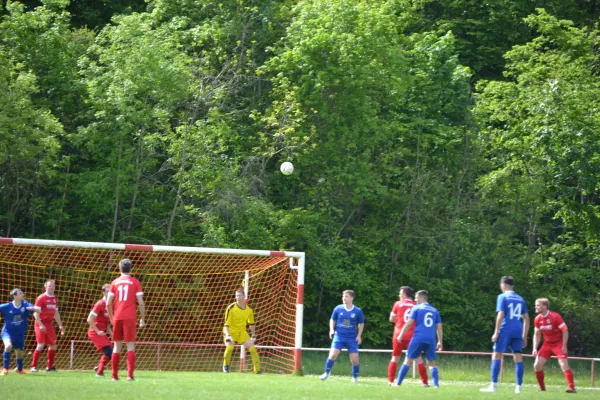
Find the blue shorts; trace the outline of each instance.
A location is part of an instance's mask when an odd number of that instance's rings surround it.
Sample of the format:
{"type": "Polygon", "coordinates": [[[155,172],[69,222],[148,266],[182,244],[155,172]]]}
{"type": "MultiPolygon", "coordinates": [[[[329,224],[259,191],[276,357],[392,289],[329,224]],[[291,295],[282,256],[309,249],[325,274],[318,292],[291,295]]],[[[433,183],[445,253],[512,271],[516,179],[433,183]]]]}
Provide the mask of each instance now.
{"type": "Polygon", "coordinates": [[[431,361],[436,361],[436,344],[429,343],[423,342],[418,342],[412,339],[407,350],[406,357],[411,359],[415,359],[419,357],[421,353],[425,353],[426,360],[431,361]]]}
{"type": "Polygon", "coordinates": [[[493,352],[506,353],[509,348],[512,353],[522,353],[523,347],[523,340],[521,336],[517,336],[506,334],[500,333],[497,340],[493,346],[493,352]]]}
{"type": "Polygon", "coordinates": [[[341,350],[346,347],[349,353],[358,353],[359,351],[358,342],[356,341],[356,337],[350,338],[342,338],[336,335],[335,334],[330,348],[335,348],[341,350]]]}
{"type": "Polygon", "coordinates": [[[25,336],[24,334],[10,334],[7,330],[3,329],[1,334],[3,343],[6,339],[10,340],[14,349],[23,350],[24,350],[25,336]]]}

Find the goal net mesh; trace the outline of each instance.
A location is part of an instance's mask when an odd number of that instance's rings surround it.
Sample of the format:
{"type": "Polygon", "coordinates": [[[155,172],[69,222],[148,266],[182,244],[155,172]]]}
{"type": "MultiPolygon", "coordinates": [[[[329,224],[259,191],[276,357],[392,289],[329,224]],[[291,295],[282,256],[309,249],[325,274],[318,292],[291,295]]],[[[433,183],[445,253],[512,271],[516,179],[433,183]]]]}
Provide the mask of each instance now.
{"type": "MultiPolygon", "coordinates": [[[[224,313],[227,306],[235,301],[235,290],[244,286],[248,274],[248,304],[255,312],[257,344],[263,370],[268,373],[292,373],[294,369],[294,350],[297,279],[297,272],[290,268],[290,258],[282,255],[263,256],[183,251],[157,251],[41,245],[0,244],[0,291],[8,302],[10,289],[21,287],[27,300],[34,304],[36,297],[44,292],[44,281],[51,279],[55,280],[60,313],[66,332],[62,337],[56,325],[58,347],[55,364],[58,369],[91,370],[97,365],[101,355],[87,338],[89,326],[86,320],[95,303],[102,298],[101,286],[119,276],[118,263],[121,258],[130,258],[133,264],[131,275],[139,279],[142,285],[146,307],[146,327],[137,330],[136,347],[136,370],[217,371],[221,369],[224,349],[223,338],[224,313]]],[[[34,319],[30,317],[26,341],[26,366],[31,364],[31,354],[35,348],[34,319]]],[[[252,365],[249,356],[246,362],[240,361],[240,347],[236,347],[231,367],[233,371],[252,371],[252,365]]],[[[39,366],[44,369],[47,355],[44,350],[39,366]]]]}

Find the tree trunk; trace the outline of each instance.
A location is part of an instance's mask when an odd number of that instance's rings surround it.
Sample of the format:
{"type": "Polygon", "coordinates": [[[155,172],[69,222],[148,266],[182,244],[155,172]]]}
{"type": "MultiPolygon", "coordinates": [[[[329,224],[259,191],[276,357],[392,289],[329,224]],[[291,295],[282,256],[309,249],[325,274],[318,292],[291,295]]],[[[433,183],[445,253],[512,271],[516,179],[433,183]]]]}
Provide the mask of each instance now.
{"type": "Polygon", "coordinates": [[[120,184],[120,169],[123,147],[123,137],[121,136],[119,144],[119,150],[118,159],[116,180],[115,195],[114,216],[113,221],[113,225],[111,238],[111,242],[115,241],[119,209],[120,184]]]}

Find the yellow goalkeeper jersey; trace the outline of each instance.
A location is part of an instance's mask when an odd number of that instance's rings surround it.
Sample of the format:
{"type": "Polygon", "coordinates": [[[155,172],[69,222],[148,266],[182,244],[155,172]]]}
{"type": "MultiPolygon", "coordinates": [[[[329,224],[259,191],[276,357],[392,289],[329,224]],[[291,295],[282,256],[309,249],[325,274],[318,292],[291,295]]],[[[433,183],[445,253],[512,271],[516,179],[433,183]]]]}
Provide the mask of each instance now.
{"type": "Polygon", "coordinates": [[[225,314],[225,321],[224,325],[229,327],[230,332],[241,332],[246,331],[247,325],[255,325],[253,310],[247,305],[243,309],[238,306],[236,302],[227,307],[225,314]]]}

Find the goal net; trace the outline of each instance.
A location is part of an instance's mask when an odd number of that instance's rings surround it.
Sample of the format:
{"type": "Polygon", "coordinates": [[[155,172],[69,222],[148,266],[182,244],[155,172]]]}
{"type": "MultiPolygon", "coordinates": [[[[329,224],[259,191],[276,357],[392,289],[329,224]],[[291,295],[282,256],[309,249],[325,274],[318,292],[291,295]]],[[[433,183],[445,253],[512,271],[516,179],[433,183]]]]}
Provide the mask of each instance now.
{"type": "MultiPolygon", "coordinates": [[[[146,327],[138,330],[136,341],[136,368],[142,370],[221,371],[224,348],[223,339],[224,312],[227,306],[235,301],[235,289],[242,287],[248,291],[248,304],[255,312],[257,344],[263,370],[268,373],[291,373],[301,369],[302,306],[304,277],[304,253],[119,244],[0,238],[0,292],[8,302],[10,289],[22,288],[27,300],[34,304],[36,297],[44,292],[44,281],[51,279],[55,280],[60,313],[66,332],[62,337],[56,325],[58,347],[55,364],[58,369],[90,370],[96,366],[101,355],[87,338],[88,325],[86,320],[95,303],[102,298],[101,286],[119,276],[118,263],[121,258],[130,258],[133,264],[131,275],[139,279],[142,285],[146,307],[146,327]]],[[[237,345],[231,367],[233,371],[252,371],[251,362],[244,362],[245,352],[237,345]]],[[[31,363],[31,353],[36,347],[32,316],[26,339],[26,366],[31,363]]],[[[46,365],[45,351],[40,361],[41,366],[46,365]]]]}

